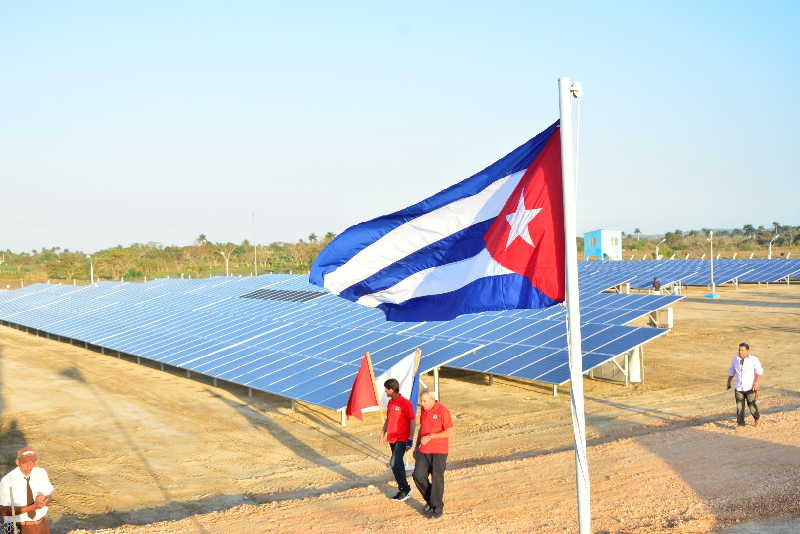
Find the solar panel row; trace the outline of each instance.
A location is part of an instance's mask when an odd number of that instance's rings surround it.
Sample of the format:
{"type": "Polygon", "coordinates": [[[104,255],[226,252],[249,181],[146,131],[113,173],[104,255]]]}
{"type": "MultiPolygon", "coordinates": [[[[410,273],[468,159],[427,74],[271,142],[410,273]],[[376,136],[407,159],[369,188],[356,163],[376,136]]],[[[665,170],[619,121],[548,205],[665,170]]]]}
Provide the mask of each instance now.
{"type": "MultiPolygon", "coordinates": [[[[651,287],[653,278],[658,278],[662,285],[666,285],[678,282],[684,285],[711,286],[711,260],[628,260],[608,262],[586,261],[580,263],[581,281],[597,277],[603,280],[627,278],[632,288],[642,289],[651,287]]],[[[736,279],[745,283],[761,282],[768,283],[776,282],[790,276],[800,276],[800,259],[722,259],[714,261],[714,283],[719,286],[736,279]]]]}
{"type": "MultiPolygon", "coordinates": [[[[299,275],[267,275],[253,278],[213,278],[202,280],[157,280],[142,284],[103,282],[85,287],[38,284],[0,295],[0,320],[214,377],[267,392],[336,409],[346,404],[349,389],[364,351],[371,352],[377,374],[384,371],[406,355],[420,347],[423,371],[444,365],[559,384],[568,379],[564,317],[561,305],[544,310],[516,310],[468,315],[446,322],[410,323],[387,323],[380,312],[322,292],[299,275]]],[[[584,371],[663,334],[664,330],[623,326],[610,322],[626,321],[674,302],[677,298],[640,295],[597,294],[584,291],[584,371]]],[[[598,279],[593,287],[612,287],[619,276],[598,279]]]]}

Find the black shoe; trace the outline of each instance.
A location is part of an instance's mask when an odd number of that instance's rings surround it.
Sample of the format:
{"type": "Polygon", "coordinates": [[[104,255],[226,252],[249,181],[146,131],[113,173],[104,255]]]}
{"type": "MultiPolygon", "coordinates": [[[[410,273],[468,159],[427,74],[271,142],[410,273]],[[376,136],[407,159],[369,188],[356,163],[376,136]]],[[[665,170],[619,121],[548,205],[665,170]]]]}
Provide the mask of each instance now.
{"type": "Polygon", "coordinates": [[[429,513],[433,511],[433,509],[429,503],[426,503],[423,509],[423,510],[425,513],[429,513]]]}
{"type": "Polygon", "coordinates": [[[441,518],[443,514],[443,509],[438,509],[440,510],[432,510],[428,517],[431,519],[436,519],[441,518]]]}
{"type": "Polygon", "coordinates": [[[398,502],[402,502],[408,500],[410,496],[410,489],[408,492],[400,491],[394,496],[393,495],[392,500],[398,502]]]}

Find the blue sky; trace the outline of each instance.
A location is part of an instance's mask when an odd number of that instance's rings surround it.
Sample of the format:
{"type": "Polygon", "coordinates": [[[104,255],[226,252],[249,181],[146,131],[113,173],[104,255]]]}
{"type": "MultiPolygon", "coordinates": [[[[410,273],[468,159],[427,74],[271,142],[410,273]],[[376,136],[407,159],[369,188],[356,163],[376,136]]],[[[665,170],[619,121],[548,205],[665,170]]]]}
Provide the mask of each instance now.
{"type": "Polygon", "coordinates": [[[0,131],[0,249],[21,250],[53,245],[89,251],[130,242],[190,243],[201,232],[213,240],[293,241],[314,232],[320,235],[409,205],[480,170],[537,133],[558,117],[556,77],[571,76],[584,84],[578,230],[610,227],[654,233],[681,229],[770,223],[799,224],[796,139],[799,48],[796,33],[799,7],[789,2],[671,2],[649,8],[640,3],[428,2],[377,5],[373,2],[191,2],[8,2],[0,7],[0,86],[4,114],[0,131]]]}

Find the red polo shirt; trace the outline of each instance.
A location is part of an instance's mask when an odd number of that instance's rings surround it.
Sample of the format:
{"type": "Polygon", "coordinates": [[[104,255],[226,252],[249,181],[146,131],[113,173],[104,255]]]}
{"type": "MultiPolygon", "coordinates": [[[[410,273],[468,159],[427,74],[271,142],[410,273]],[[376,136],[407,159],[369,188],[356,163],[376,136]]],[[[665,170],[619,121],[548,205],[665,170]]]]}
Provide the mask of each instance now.
{"type": "MultiPolygon", "coordinates": [[[[439,433],[453,426],[449,410],[443,405],[438,400],[430,410],[422,409],[420,417],[421,433],[421,438],[430,434],[439,433]]],[[[449,446],[449,438],[434,438],[424,445],[420,445],[419,451],[426,454],[447,454],[449,446]]]]}
{"type": "Polygon", "coordinates": [[[399,394],[395,399],[390,399],[387,408],[387,424],[386,428],[387,434],[387,440],[389,443],[400,442],[404,442],[411,439],[410,432],[410,422],[415,418],[413,407],[410,401],[399,394]]]}

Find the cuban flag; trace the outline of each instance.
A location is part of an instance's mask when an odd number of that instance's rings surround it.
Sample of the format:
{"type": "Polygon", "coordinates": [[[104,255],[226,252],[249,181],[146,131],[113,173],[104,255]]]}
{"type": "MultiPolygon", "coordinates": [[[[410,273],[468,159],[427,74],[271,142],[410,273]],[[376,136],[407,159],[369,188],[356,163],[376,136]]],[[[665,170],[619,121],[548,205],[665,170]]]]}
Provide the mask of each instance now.
{"type": "Polygon", "coordinates": [[[559,125],[557,121],[538,135],[482,171],[406,209],[352,226],[335,238],[319,255],[311,267],[310,281],[342,297],[366,306],[380,308],[390,321],[417,321],[448,320],[462,314],[494,310],[546,307],[565,301],[563,203],[559,125]]]}

